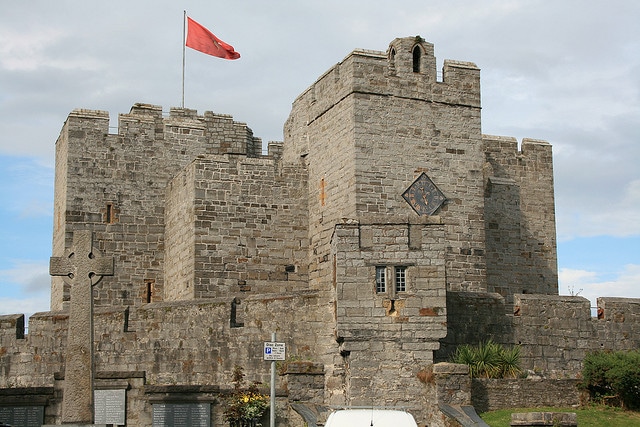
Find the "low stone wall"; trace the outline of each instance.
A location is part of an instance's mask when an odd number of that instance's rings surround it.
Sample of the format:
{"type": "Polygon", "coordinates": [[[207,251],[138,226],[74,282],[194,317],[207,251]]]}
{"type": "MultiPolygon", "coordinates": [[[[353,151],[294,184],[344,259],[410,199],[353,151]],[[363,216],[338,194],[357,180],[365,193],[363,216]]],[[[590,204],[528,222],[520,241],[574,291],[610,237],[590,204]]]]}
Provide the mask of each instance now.
{"type": "Polygon", "coordinates": [[[577,427],[577,414],[572,412],[531,412],[527,413],[512,413],[510,426],[515,427],[534,427],[541,426],[564,427],[577,427]]]}
{"type": "Polygon", "coordinates": [[[500,409],[509,408],[548,407],[566,407],[580,404],[580,393],[578,386],[579,380],[575,379],[487,379],[473,378],[472,383],[471,401],[477,412],[483,412],[500,409]]]}
{"type": "Polygon", "coordinates": [[[529,294],[513,294],[513,306],[506,303],[503,297],[494,293],[454,292],[447,291],[447,336],[441,340],[441,347],[434,355],[434,362],[447,361],[459,344],[476,344],[489,339],[507,346],[519,345],[521,350],[521,368],[541,373],[547,378],[577,378],[582,370],[582,361],[587,353],[600,350],[614,351],[640,348],[640,299],[603,297],[598,299],[598,317],[592,317],[589,300],[580,296],[568,296],[529,294]]]}

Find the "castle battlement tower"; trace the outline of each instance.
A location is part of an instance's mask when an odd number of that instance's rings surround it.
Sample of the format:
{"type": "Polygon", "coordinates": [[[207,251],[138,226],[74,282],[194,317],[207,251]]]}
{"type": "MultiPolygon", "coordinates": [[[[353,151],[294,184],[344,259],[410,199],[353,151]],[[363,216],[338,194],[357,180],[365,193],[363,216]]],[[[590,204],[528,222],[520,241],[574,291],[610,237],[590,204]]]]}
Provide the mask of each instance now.
{"type": "MultiPolygon", "coordinates": [[[[163,117],[161,107],[147,104],[135,104],[129,113],[119,115],[118,133],[110,133],[108,112],[82,109],[71,112],[56,143],[56,168],[53,249],[54,256],[62,256],[71,243],[72,233],[77,230],[92,229],[103,246],[99,248],[115,255],[120,261],[115,275],[106,279],[96,291],[96,305],[116,305],[135,306],[171,298],[175,293],[164,295],[165,208],[167,185],[193,161],[202,155],[239,156],[255,159],[261,158],[261,142],[244,123],[234,122],[231,116],[206,112],[199,117],[194,110],[173,108],[167,117],[163,117]]],[[[68,298],[68,289],[64,287],[62,279],[53,277],[52,282],[52,309],[61,309],[68,298]]]]}
{"type": "MultiPolygon", "coordinates": [[[[61,267],[72,265],[63,258],[74,245],[73,235],[92,236],[88,258],[100,253],[114,263],[97,270],[103,278],[94,287],[95,387],[125,397],[126,425],[152,426],[153,416],[176,402],[223,423],[223,403],[236,364],[243,367],[249,381],[270,381],[262,346],[274,330],[287,347],[288,359],[283,363],[279,404],[291,426],[303,424],[290,402],[308,406],[300,414],[331,405],[404,406],[424,425],[438,411],[432,387],[420,381],[437,358],[443,358],[458,345],[490,334],[509,344],[520,330],[534,324],[528,300],[520,294],[557,294],[553,178],[551,146],[543,141],[525,139],[519,148],[516,139],[481,134],[480,70],[474,63],[446,60],[439,78],[433,46],[419,36],[393,39],[386,51],[355,50],[321,76],[295,100],[284,128],[284,142],[269,142],[266,155],[250,128],[226,115],[174,107],[166,115],[158,105],[138,104],[119,116],[117,131],[111,132],[107,111],[74,110],[65,122],[56,144],[53,256],[61,267]],[[521,305],[522,317],[503,315],[513,302],[521,305]]],[[[46,401],[46,421],[52,424],[60,421],[69,316],[69,286],[58,276],[52,278],[51,312],[34,314],[25,337],[23,317],[10,315],[0,319],[0,388],[16,395],[18,386],[46,401]]],[[[534,349],[525,356],[531,365],[540,359],[534,349]]],[[[564,359],[559,358],[546,366],[563,368],[564,359]]],[[[67,274],[68,268],[57,268],[53,274],[67,274]]],[[[588,314],[580,325],[589,328],[588,314]]]]}
{"type": "Polygon", "coordinates": [[[320,260],[330,253],[330,240],[334,225],[348,219],[363,223],[410,223],[423,217],[402,196],[423,173],[441,191],[446,200],[429,216],[441,225],[444,233],[443,247],[447,269],[447,280],[449,289],[486,290],[486,276],[483,201],[484,191],[482,141],[480,117],[480,71],[473,63],[445,61],[442,81],[437,81],[433,45],[416,37],[394,39],[386,53],[356,50],[322,76],[294,102],[291,114],[285,126],[284,160],[302,156],[309,165],[309,215],[312,251],[320,260]]]}

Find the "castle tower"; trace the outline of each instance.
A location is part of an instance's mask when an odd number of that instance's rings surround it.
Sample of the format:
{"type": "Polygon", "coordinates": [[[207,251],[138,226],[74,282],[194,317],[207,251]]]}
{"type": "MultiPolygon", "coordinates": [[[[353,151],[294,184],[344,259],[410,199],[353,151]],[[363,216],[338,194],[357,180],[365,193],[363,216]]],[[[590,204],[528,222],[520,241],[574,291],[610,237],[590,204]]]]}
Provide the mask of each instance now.
{"type": "MultiPolygon", "coordinates": [[[[474,63],[446,60],[439,78],[433,45],[418,37],[393,39],[386,52],[355,50],[324,74],[295,100],[284,130],[284,142],[270,143],[267,155],[246,124],[235,122],[230,116],[179,108],[164,115],[160,106],[136,103],[128,114],[120,114],[117,132],[111,133],[106,111],[76,110],[69,115],[56,144],[56,162],[53,257],[63,256],[77,230],[92,230],[97,250],[114,259],[114,273],[95,285],[95,363],[99,386],[125,390],[127,424],[151,427],[155,410],[175,399],[197,407],[202,401],[217,424],[223,422],[222,398],[236,364],[244,367],[250,381],[269,382],[270,372],[263,359],[263,341],[277,331],[279,341],[286,342],[288,359],[281,366],[289,401],[309,405],[408,406],[424,425],[428,414],[438,411],[430,386],[422,383],[435,357],[445,357],[455,346],[492,335],[511,345],[516,336],[528,338],[530,364],[540,359],[533,328],[538,327],[536,301],[560,303],[560,298],[518,293],[557,294],[553,178],[550,144],[542,141],[527,140],[481,135],[480,71],[474,63]],[[519,304],[520,316],[503,313],[510,303],[519,304]]],[[[57,422],[67,335],[68,287],[56,277],[52,281],[52,312],[35,314],[25,337],[23,319],[16,315],[2,318],[0,388],[29,387],[48,396],[47,420],[57,422]]],[[[587,305],[583,323],[573,331],[577,337],[605,335],[590,326],[587,305]]],[[[565,364],[560,356],[547,366],[565,364]]],[[[564,351],[564,344],[543,344],[564,351]]]]}
{"type": "Polygon", "coordinates": [[[433,45],[416,37],[394,39],[386,53],[356,50],[322,76],[294,102],[291,114],[285,126],[284,161],[306,161],[309,172],[309,194],[310,284],[312,288],[333,290],[336,306],[336,336],[341,345],[342,360],[335,359],[336,366],[349,365],[350,375],[344,396],[336,396],[335,404],[370,404],[384,396],[375,396],[376,390],[385,390],[385,399],[400,401],[407,395],[405,378],[415,377],[417,367],[429,364],[441,338],[446,334],[446,289],[486,291],[483,162],[480,110],[479,70],[473,63],[445,61],[442,81],[438,81],[433,45]]]}
{"type": "Polygon", "coordinates": [[[446,255],[448,288],[453,289],[486,290],[484,251],[482,135],[480,121],[480,93],[479,70],[473,63],[445,61],[442,82],[437,81],[433,45],[418,37],[393,40],[386,53],[356,50],[320,78],[294,102],[291,115],[285,126],[284,159],[292,161],[299,157],[309,164],[310,235],[313,252],[320,261],[330,252],[329,241],[334,225],[347,219],[365,223],[379,220],[381,215],[392,221],[425,219],[403,198],[403,194],[423,172],[442,192],[447,201],[429,217],[442,222],[446,230],[446,255]]]}
{"type": "MultiPolygon", "coordinates": [[[[200,155],[228,155],[239,154],[255,158],[261,154],[261,144],[246,124],[234,122],[231,117],[208,112],[199,117],[194,110],[173,108],[168,117],[163,117],[162,107],[146,104],[135,104],[129,113],[119,115],[118,133],[109,133],[109,115],[106,111],[75,110],[69,116],[56,143],[56,163],[53,250],[53,256],[62,256],[71,243],[73,231],[86,229],[94,231],[101,251],[116,257],[116,271],[114,276],[106,278],[95,289],[97,306],[138,306],[154,301],[188,298],[182,292],[164,289],[165,267],[171,272],[176,271],[175,260],[165,266],[165,224],[166,192],[169,181],[200,155]]],[[[52,281],[52,310],[60,310],[69,297],[68,289],[60,278],[54,277],[52,281]]],[[[172,283],[174,287],[181,287],[185,281],[195,282],[193,268],[190,275],[172,283]]],[[[185,205],[182,212],[184,217],[190,207],[185,205]]],[[[192,255],[189,260],[192,265],[195,261],[192,255]]]]}

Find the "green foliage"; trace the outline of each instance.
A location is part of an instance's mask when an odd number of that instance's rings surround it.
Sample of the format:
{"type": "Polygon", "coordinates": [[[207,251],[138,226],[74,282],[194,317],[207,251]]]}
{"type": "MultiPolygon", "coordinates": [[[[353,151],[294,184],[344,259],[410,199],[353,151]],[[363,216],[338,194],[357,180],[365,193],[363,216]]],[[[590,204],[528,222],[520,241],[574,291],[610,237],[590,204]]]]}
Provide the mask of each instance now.
{"type": "Polygon", "coordinates": [[[245,374],[244,373],[242,367],[235,365],[231,380],[234,384],[234,392],[226,399],[227,407],[224,412],[225,419],[232,426],[260,426],[260,419],[270,405],[270,397],[259,392],[258,387],[259,383],[254,383],[245,389],[243,387],[245,374]]]}
{"type": "Polygon", "coordinates": [[[640,351],[620,351],[614,352],[602,351],[588,354],[584,359],[581,386],[589,392],[592,398],[603,403],[620,402],[622,406],[631,409],[640,409],[640,351]]]}
{"type": "Polygon", "coordinates": [[[640,423],[640,413],[622,410],[619,408],[613,408],[594,405],[577,408],[570,407],[566,408],[552,408],[548,407],[540,408],[513,408],[487,412],[480,414],[481,418],[492,427],[510,427],[511,413],[532,412],[575,412],[577,415],[579,427],[599,427],[603,426],[620,427],[637,427],[640,423]]]}
{"type": "Polygon", "coordinates": [[[522,372],[520,366],[520,362],[521,348],[518,346],[514,346],[509,348],[502,348],[502,351],[500,353],[501,378],[515,378],[519,376],[522,372]]]}
{"type": "Polygon", "coordinates": [[[490,340],[481,343],[476,346],[466,345],[459,346],[451,358],[451,362],[469,365],[471,376],[481,378],[515,378],[521,373],[520,364],[520,347],[516,346],[507,348],[490,340]]]}

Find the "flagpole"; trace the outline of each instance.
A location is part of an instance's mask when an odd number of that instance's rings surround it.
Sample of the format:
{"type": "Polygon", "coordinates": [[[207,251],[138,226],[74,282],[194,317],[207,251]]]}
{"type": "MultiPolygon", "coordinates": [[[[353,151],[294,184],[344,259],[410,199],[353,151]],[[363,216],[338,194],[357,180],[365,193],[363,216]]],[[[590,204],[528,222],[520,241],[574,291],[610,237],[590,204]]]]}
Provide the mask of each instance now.
{"type": "Polygon", "coordinates": [[[182,100],[181,107],[184,108],[185,103],[184,98],[185,100],[185,67],[186,33],[186,10],[184,10],[183,19],[183,25],[182,56],[182,100]]]}

